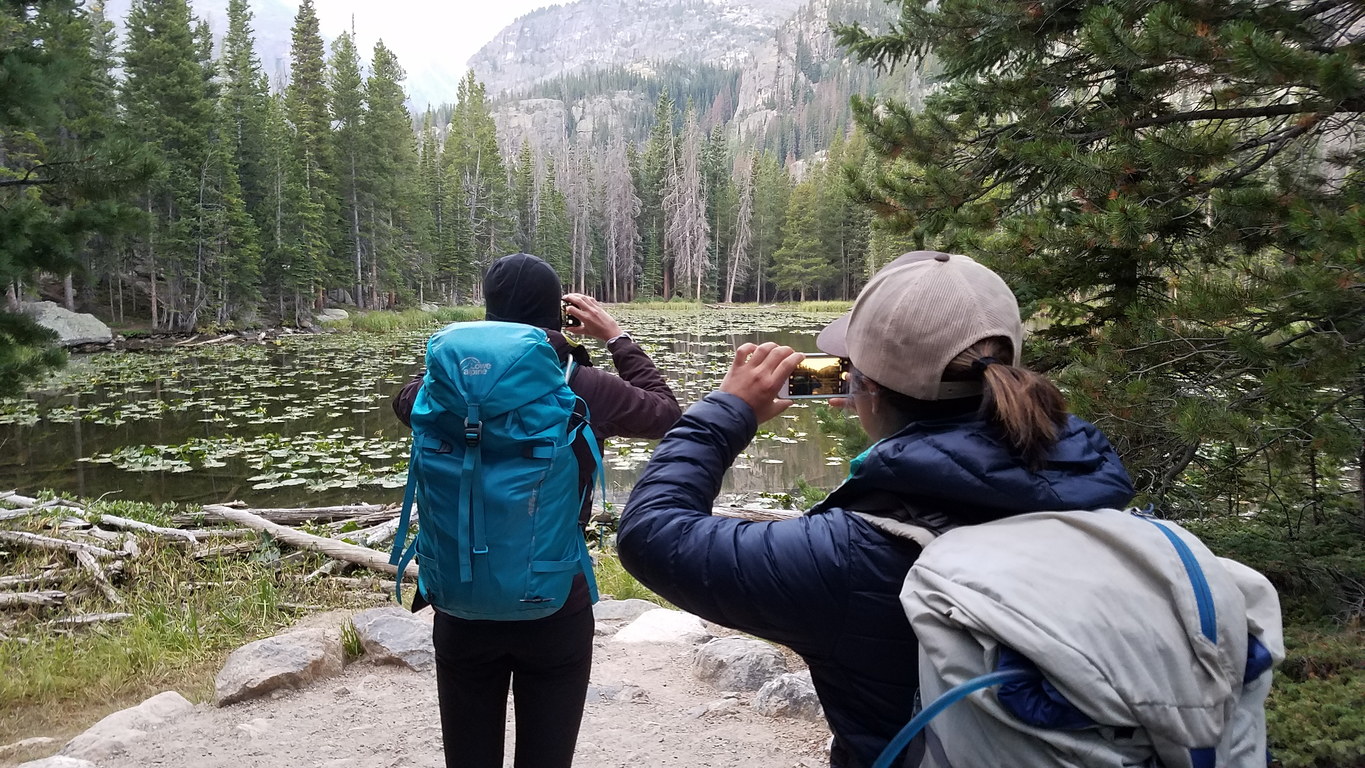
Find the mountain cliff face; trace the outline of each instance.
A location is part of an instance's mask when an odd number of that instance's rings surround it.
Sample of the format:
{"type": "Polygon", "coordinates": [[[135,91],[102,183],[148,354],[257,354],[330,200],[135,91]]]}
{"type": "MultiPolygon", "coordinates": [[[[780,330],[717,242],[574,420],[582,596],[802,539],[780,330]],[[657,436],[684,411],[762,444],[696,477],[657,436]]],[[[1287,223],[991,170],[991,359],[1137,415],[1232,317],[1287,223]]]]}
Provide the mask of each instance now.
{"type": "Polygon", "coordinates": [[[659,61],[732,67],[742,65],[752,48],[771,38],[777,27],[794,13],[806,0],[579,0],[573,3],[541,9],[527,14],[508,26],[471,58],[469,64],[491,95],[522,91],[539,82],[587,70],[621,66],[647,72],[659,61]]]}
{"type": "Polygon", "coordinates": [[[721,124],[739,143],[771,150],[786,158],[804,157],[826,146],[833,132],[849,124],[849,96],[891,87],[901,92],[922,88],[914,72],[902,72],[889,79],[848,58],[835,41],[830,25],[857,22],[878,29],[893,16],[886,0],[800,0],[800,5],[791,2],[743,0],[748,7],[741,18],[770,20],[719,32],[695,19],[702,9],[720,19],[719,7],[742,0],[582,0],[577,4],[535,11],[507,28],[472,61],[476,75],[503,98],[494,100],[494,116],[505,151],[515,152],[524,141],[543,148],[583,142],[603,146],[609,136],[622,132],[628,140],[643,141],[652,123],[655,98],[665,88],[679,107],[690,101],[697,109],[705,131],[721,124]],[[776,24],[769,21],[782,11],[786,14],[776,24]],[[596,34],[594,27],[614,30],[596,34]]]}
{"type": "Polygon", "coordinates": [[[779,128],[784,116],[797,117],[806,109],[846,111],[849,98],[853,93],[866,93],[872,90],[876,78],[871,68],[851,60],[837,44],[830,26],[857,22],[874,29],[892,17],[885,0],[814,0],[801,8],[778,28],[771,38],[753,50],[743,65],[735,111],[732,117],[732,132],[742,140],[761,137],[779,128]]]}

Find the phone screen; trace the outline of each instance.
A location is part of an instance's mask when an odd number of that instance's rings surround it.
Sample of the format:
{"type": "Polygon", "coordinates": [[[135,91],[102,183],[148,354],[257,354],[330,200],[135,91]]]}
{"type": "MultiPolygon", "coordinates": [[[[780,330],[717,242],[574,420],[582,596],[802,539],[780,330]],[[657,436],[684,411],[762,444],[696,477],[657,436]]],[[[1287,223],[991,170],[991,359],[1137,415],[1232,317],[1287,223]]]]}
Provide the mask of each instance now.
{"type": "Polygon", "coordinates": [[[847,396],[849,391],[849,360],[840,357],[816,353],[805,355],[803,360],[792,373],[778,397],[789,399],[815,399],[847,396]]]}

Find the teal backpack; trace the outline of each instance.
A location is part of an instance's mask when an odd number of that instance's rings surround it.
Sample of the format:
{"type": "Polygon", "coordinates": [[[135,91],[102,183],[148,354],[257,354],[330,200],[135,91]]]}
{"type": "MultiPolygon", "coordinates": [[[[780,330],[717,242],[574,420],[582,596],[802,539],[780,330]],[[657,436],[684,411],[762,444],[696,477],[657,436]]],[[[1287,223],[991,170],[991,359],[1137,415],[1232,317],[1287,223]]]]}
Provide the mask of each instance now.
{"type": "Polygon", "coordinates": [[[592,487],[581,489],[574,442],[585,439],[595,462],[594,474],[601,479],[601,457],[586,417],[586,405],[576,414],[578,399],[568,384],[573,372],[573,359],[562,365],[544,330],[523,324],[495,322],[455,322],[434,334],[427,344],[427,373],[410,415],[413,440],[403,507],[390,561],[399,571],[396,592],[401,600],[401,575],[415,553],[419,559],[419,595],[438,609],[463,619],[528,620],[548,616],[564,606],[575,574],[585,574],[594,603],[598,597],[590,557],[578,523],[581,506],[592,487]],[[404,549],[414,499],[421,514],[413,544],[404,549]]]}

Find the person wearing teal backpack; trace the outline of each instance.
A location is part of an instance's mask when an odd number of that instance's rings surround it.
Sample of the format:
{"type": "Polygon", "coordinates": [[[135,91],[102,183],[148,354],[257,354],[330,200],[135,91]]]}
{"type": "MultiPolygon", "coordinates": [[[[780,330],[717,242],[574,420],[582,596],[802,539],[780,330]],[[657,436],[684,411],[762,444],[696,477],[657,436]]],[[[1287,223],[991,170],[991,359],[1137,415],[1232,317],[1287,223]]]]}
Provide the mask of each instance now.
{"type": "MultiPolygon", "coordinates": [[[[446,768],[502,768],[506,704],[511,689],[516,719],[515,765],[519,768],[566,768],[571,765],[591,668],[596,591],[582,530],[591,509],[593,478],[599,474],[602,440],[609,436],[660,438],[681,416],[675,396],[648,356],[597,301],[583,294],[563,294],[558,276],[546,262],[530,254],[514,254],[495,261],[483,279],[487,321],[452,324],[433,335],[427,347],[427,368],[395,396],[394,411],[415,432],[405,513],[415,499],[421,516],[414,547],[421,570],[414,609],[429,603],[435,608],[433,635],[446,768]],[[565,315],[577,322],[576,333],[605,341],[619,376],[594,367],[584,348],[567,340],[560,326],[565,315]]],[[[396,563],[413,556],[395,549],[396,563]]]]}

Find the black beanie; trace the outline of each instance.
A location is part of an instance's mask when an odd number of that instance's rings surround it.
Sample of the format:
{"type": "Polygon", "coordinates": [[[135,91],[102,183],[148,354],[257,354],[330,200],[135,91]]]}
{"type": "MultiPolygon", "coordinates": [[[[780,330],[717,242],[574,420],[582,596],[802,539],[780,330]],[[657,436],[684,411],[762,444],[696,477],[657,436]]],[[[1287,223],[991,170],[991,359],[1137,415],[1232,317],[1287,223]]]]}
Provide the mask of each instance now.
{"type": "Polygon", "coordinates": [[[519,253],[500,258],[491,265],[485,275],[483,283],[487,320],[522,323],[546,329],[561,330],[562,318],[562,287],[556,272],[549,264],[534,255],[519,253]]]}

